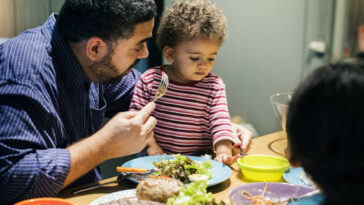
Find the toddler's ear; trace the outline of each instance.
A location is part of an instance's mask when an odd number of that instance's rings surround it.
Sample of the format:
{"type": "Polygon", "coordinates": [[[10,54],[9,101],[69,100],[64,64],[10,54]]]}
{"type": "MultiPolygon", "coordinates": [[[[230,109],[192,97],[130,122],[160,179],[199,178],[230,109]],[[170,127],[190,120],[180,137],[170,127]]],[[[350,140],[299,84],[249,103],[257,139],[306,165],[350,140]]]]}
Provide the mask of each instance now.
{"type": "Polygon", "coordinates": [[[174,55],[173,48],[169,47],[170,46],[165,46],[163,50],[163,54],[166,59],[169,63],[173,63],[174,61],[174,55]]]}
{"type": "Polygon", "coordinates": [[[301,163],[299,161],[295,160],[296,161],[290,161],[291,166],[294,167],[301,167],[301,163]]]}
{"type": "Polygon", "coordinates": [[[285,157],[289,160],[291,166],[294,167],[301,167],[301,161],[294,156],[294,154],[293,154],[289,151],[289,147],[288,149],[286,149],[285,157]]]}

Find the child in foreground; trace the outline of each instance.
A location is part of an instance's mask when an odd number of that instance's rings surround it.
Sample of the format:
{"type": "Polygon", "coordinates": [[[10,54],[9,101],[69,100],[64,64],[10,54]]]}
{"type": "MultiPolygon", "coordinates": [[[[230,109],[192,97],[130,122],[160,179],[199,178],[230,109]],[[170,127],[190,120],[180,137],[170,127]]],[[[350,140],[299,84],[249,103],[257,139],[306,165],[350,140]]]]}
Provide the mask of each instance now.
{"type": "MultiPolygon", "coordinates": [[[[222,44],[227,34],[226,18],[220,10],[208,0],[184,0],[176,3],[163,14],[157,35],[157,43],[162,50],[165,58],[170,64],[151,68],[144,73],[136,87],[130,108],[139,110],[153,99],[161,79],[161,73],[165,72],[169,78],[169,85],[167,93],[156,101],[156,109],[152,114],[158,122],[154,130],[154,139],[148,145],[147,151],[149,155],[153,155],[166,153],[171,154],[200,155],[208,153],[215,149],[217,161],[229,164],[233,163],[239,155],[233,156],[233,145],[240,145],[240,141],[234,134],[229,115],[224,84],[222,79],[218,76],[210,73],[215,61],[219,48],[222,44]]],[[[243,139],[250,141],[250,136],[247,130],[243,139]]]]}
{"type": "Polygon", "coordinates": [[[322,67],[314,71],[296,90],[290,104],[287,119],[287,134],[289,145],[289,158],[292,165],[302,166],[306,173],[310,175],[323,194],[316,195],[301,199],[291,204],[300,205],[329,205],[362,204],[362,194],[364,191],[364,125],[364,71],[357,66],[350,64],[336,64],[322,67]]]}

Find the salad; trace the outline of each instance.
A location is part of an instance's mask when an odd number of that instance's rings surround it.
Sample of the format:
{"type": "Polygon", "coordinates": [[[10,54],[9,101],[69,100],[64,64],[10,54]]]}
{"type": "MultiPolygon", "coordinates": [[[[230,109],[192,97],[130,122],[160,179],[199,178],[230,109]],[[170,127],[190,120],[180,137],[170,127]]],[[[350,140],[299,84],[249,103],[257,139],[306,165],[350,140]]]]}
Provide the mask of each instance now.
{"type": "Polygon", "coordinates": [[[187,187],[182,187],[181,190],[177,196],[177,197],[173,198],[169,198],[167,201],[167,205],[223,205],[226,203],[222,202],[217,203],[212,193],[208,192],[207,193],[206,187],[207,189],[207,183],[204,181],[196,181],[198,182],[194,182],[190,183],[187,187]]]}
{"type": "MultiPolygon", "coordinates": [[[[167,160],[166,161],[163,157],[162,160],[158,162],[154,161],[153,164],[158,170],[150,175],[159,176],[167,176],[176,179],[178,179],[184,183],[188,183],[192,181],[195,177],[189,177],[191,176],[207,176],[206,179],[211,179],[212,175],[210,170],[213,168],[212,164],[208,161],[206,161],[202,164],[198,162],[191,160],[189,157],[178,154],[176,155],[172,155],[176,158],[167,160]]],[[[199,181],[198,179],[193,181],[199,181]]],[[[206,178],[202,177],[200,178],[206,178]]]]}

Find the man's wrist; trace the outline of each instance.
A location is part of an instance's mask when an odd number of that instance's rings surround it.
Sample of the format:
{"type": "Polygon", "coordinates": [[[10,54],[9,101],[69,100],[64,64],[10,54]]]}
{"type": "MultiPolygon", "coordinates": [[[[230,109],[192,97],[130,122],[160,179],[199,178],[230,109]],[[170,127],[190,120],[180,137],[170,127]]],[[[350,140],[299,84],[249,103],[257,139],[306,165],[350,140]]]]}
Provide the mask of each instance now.
{"type": "Polygon", "coordinates": [[[104,137],[100,136],[97,136],[101,133],[97,132],[94,135],[90,136],[87,138],[86,139],[89,146],[90,151],[90,153],[91,151],[93,156],[98,158],[97,161],[99,161],[101,163],[109,159],[114,158],[107,147],[107,142],[104,137]]]}

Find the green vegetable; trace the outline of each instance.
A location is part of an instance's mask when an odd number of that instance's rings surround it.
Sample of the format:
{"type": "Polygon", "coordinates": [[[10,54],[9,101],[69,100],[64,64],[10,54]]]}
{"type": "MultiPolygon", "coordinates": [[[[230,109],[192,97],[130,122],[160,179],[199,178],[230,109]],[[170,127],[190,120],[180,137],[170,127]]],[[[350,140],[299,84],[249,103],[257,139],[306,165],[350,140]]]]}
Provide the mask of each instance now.
{"type": "Polygon", "coordinates": [[[198,182],[194,182],[190,183],[187,187],[182,187],[181,190],[176,198],[169,198],[167,202],[167,205],[213,205],[224,204],[223,202],[217,203],[216,202],[212,193],[207,193],[207,183],[204,181],[196,181],[198,182]]]}
{"type": "Polygon", "coordinates": [[[195,162],[188,157],[178,154],[176,155],[172,155],[176,158],[172,159],[166,160],[164,158],[159,162],[154,161],[153,164],[157,169],[157,171],[153,173],[153,175],[158,176],[168,176],[172,178],[181,180],[184,183],[188,183],[190,182],[188,176],[192,174],[200,174],[207,175],[209,179],[212,178],[211,171],[210,171],[213,167],[210,161],[206,161],[202,164],[198,162],[195,162]]]}

